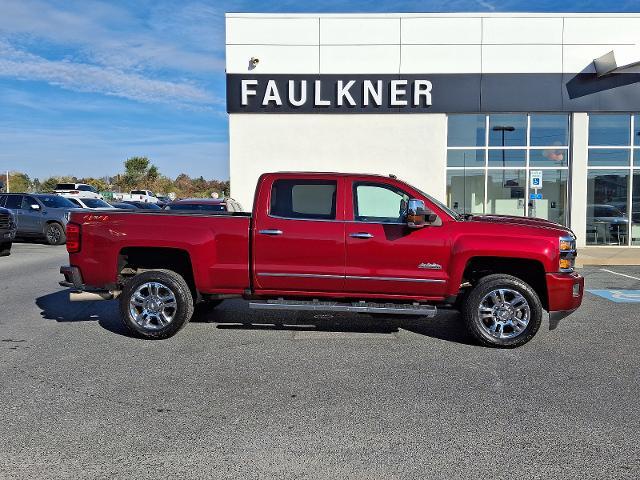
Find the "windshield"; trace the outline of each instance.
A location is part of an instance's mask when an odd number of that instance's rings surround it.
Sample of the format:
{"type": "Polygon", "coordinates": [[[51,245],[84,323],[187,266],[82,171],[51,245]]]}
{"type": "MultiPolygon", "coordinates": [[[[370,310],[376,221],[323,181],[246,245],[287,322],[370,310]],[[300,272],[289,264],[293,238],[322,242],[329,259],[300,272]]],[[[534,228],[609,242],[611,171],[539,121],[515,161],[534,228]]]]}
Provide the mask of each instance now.
{"type": "Polygon", "coordinates": [[[225,204],[171,204],[166,207],[167,210],[179,210],[202,211],[215,211],[222,212],[226,211],[225,204]]]}
{"type": "Polygon", "coordinates": [[[76,208],[75,204],[63,197],[55,195],[42,195],[37,198],[43,203],[45,207],[54,208],[76,208]]]}
{"type": "Polygon", "coordinates": [[[83,199],[84,204],[89,208],[111,208],[111,205],[104,201],[99,199],[83,199]]]}

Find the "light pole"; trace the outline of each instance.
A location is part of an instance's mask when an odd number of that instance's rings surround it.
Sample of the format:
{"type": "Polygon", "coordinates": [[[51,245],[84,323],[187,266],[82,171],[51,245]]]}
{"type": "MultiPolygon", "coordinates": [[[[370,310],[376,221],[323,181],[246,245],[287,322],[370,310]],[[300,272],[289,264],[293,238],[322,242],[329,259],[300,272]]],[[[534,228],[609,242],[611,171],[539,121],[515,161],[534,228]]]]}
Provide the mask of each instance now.
{"type": "Polygon", "coordinates": [[[502,157],[502,170],[503,182],[502,180],[503,190],[505,187],[506,174],[505,169],[506,165],[505,154],[506,153],[504,148],[505,144],[505,132],[513,132],[515,129],[515,127],[508,125],[499,125],[492,127],[492,130],[501,132],[502,157]]]}

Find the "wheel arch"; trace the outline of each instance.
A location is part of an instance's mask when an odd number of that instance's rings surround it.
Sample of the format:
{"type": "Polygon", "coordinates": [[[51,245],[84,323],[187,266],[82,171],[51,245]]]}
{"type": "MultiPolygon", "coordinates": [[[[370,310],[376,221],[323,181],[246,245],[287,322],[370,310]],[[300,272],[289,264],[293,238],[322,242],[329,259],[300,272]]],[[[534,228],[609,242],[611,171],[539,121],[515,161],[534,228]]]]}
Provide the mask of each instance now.
{"type": "Polygon", "coordinates": [[[461,285],[468,283],[473,285],[482,278],[492,274],[504,274],[511,275],[527,283],[537,294],[545,310],[549,309],[549,303],[544,264],[538,260],[526,258],[494,257],[495,256],[476,256],[468,259],[464,269],[461,281],[461,285]]]}

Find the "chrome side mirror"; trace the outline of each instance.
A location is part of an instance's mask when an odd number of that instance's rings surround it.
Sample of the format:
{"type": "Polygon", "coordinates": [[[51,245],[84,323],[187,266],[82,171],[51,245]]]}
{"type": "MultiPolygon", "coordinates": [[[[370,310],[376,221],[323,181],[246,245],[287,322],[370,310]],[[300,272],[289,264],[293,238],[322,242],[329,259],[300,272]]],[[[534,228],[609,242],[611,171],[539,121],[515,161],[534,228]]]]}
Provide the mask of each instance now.
{"type": "Polygon", "coordinates": [[[407,226],[415,229],[424,227],[427,223],[431,223],[437,218],[435,214],[426,208],[424,201],[419,199],[409,199],[407,206],[406,218],[407,226]]]}

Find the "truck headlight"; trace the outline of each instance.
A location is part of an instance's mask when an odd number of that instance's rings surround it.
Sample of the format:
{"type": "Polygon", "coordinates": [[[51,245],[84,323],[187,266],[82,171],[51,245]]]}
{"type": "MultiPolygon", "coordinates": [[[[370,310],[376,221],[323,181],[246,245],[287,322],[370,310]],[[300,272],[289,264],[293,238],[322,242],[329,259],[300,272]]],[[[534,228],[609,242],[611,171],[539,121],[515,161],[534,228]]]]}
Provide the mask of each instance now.
{"type": "Polygon", "coordinates": [[[575,259],[577,254],[576,249],[576,240],[572,235],[571,237],[567,236],[568,237],[560,237],[559,242],[559,270],[562,272],[573,272],[575,265],[575,259]]]}

